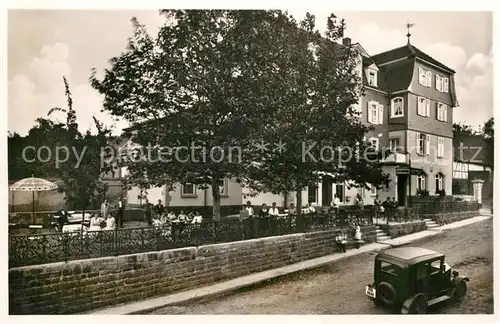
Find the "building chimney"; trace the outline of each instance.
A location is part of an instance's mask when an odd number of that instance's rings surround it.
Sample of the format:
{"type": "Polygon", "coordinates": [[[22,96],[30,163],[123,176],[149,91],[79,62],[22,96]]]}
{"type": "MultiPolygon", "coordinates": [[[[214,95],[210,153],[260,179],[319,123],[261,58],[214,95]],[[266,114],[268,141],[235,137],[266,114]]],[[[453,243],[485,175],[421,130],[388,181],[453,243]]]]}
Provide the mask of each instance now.
{"type": "Polygon", "coordinates": [[[344,37],[342,41],[343,45],[347,46],[350,46],[351,44],[351,38],[346,37],[345,39],[344,37]]]}

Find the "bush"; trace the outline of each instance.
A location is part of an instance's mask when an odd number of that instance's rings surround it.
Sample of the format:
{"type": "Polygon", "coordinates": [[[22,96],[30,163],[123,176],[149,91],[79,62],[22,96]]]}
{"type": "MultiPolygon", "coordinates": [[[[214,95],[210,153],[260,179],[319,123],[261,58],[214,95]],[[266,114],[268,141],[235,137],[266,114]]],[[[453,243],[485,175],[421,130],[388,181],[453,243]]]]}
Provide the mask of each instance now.
{"type": "Polygon", "coordinates": [[[425,189],[420,190],[419,188],[417,191],[417,195],[421,197],[428,197],[429,195],[429,191],[425,189]]]}

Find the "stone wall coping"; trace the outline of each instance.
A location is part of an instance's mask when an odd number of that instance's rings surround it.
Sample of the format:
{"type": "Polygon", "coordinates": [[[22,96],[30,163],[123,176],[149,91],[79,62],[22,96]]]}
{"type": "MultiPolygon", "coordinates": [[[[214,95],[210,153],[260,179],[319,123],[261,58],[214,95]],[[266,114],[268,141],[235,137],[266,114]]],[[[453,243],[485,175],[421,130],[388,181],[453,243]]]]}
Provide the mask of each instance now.
{"type": "Polygon", "coordinates": [[[423,220],[419,220],[417,221],[412,221],[401,223],[393,224],[378,224],[378,226],[383,227],[396,227],[404,225],[415,224],[421,224],[426,222],[423,220]]]}

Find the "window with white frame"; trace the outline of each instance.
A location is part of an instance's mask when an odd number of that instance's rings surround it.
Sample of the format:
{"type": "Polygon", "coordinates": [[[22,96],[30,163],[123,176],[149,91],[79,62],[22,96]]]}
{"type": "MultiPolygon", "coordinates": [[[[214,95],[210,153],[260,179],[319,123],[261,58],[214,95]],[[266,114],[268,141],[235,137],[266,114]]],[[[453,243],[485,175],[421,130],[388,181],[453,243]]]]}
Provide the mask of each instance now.
{"type": "Polygon", "coordinates": [[[432,75],[431,71],[428,71],[422,68],[419,68],[419,83],[424,86],[427,87],[431,87],[432,79],[432,75]]]}
{"type": "Polygon", "coordinates": [[[379,138],[372,137],[369,141],[372,147],[374,147],[378,152],[379,148],[379,138]]]}
{"type": "Polygon", "coordinates": [[[436,90],[439,90],[437,91],[448,93],[449,89],[449,79],[436,74],[436,90]]]}
{"type": "Polygon", "coordinates": [[[440,137],[438,137],[437,156],[441,158],[444,156],[444,138],[440,137]]]}
{"type": "Polygon", "coordinates": [[[417,102],[417,114],[421,116],[428,117],[430,114],[430,100],[426,98],[422,97],[418,97],[417,102]]]}
{"type": "Polygon", "coordinates": [[[437,109],[436,113],[437,117],[437,120],[442,121],[447,121],[447,105],[446,105],[442,103],[437,103],[437,109]]]}
{"type": "Polygon", "coordinates": [[[389,140],[390,150],[392,152],[396,152],[400,146],[400,142],[399,138],[393,138],[389,140]]]}
{"type": "Polygon", "coordinates": [[[425,190],[426,188],[426,176],[423,174],[421,174],[417,176],[417,189],[420,190],[425,190]]]}
{"type": "Polygon", "coordinates": [[[449,79],[447,78],[443,78],[443,92],[448,93],[449,91],[449,79]]]}
{"type": "Polygon", "coordinates": [[[391,116],[392,118],[397,117],[401,117],[404,115],[403,110],[403,98],[399,97],[392,99],[391,104],[391,116]]]}
{"type": "Polygon", "coordinates": [[[426,140],[425,134],[418,134],[417,137],[417,153],[423,155],[425,151],[425,138],[426,140]]]}
{"type": "Polygon", "coordinates": [[[383,105],[375,101],[371,101],[369,102],[368,103],[368,122],[372,124],[376,124],[381,125],[383,124],[383,105]]]}
{"type": "Polygon", "coordinates": [[[377,72],[373,70],[368,70],[368,84],[371,86],[377,87],[377,72]]]}
{"type": "Polygon", "coordinates": [[[442,173],[437,173],[435,177],[436,192],[443,190],[443,177],[442,173]]]}
{"type": "Polygon", "coordinates": [[[421,155],[429,155],[430,153],[430,135],[421,133],[417,133],[417,153],[421,155]]]}
{"type": "Polygon", "coordinates": [[[372,196],[376,196],[377,194],[377,189],[375,185],[370,185],[370,195],[372,196]]]}
{"type": "Polygon", "coordinates": [[[196,188],[195,184],[189,183],[183,183],[181,187],[181,195],[184,196],[192,196],[196,195],[196,188]]]}

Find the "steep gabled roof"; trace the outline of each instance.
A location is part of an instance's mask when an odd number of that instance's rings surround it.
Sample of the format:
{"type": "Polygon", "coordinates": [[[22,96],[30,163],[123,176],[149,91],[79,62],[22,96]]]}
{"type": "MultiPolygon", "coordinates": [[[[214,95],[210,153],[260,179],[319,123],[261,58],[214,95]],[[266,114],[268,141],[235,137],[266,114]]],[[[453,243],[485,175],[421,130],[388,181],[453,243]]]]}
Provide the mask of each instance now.
{"type": "Polygon", "coordinates": [[[384,77],[384,81],[385,88],[384,90],[390,93],[402,90],[407,90],[409,87],[412,81],[414,69],[414,59],[406,59],[401,61],[395,62],[389,65],[382,66],[384,77]]]}
{"type": "Polygon", "coordinates": [[[377,65],[396,60],[401,59],[408,58],[412,58],[416,57],[424,60],[454,75],[455,71],[430,56],[414,46],[408,43],[407,45],[400,47],[384,52],[375,55],[370,57],[376,62],[377,65]]]}

